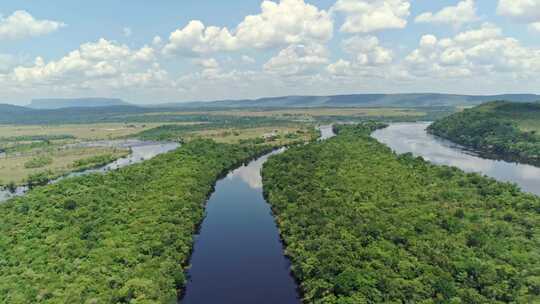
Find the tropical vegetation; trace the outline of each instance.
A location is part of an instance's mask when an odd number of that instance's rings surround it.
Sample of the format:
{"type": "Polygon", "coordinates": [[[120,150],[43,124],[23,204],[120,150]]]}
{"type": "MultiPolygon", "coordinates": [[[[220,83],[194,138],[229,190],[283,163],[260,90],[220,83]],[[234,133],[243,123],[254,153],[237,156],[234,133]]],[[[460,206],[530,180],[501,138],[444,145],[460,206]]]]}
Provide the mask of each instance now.
{"type": "Polygon", "coordinates": [[[377,125],[338,126],[338,136],[328,140],[290,149],[281,155],[273,156],[263,167],[264,192],[273,208],[286,248],[286,253],[291,259],[293,272],[299,281],[305,303],[331,303],[348,304],[373,303],[540,303],[540,198],[520,191],[517,186],[445,166],[436,166],[411,154],[397,155],[368,135],[377,125]]]}
{"type": "Polygon", "coordinates": [[[445,138],[493,157],[530,163],[540,165],[540,103],[517,103],[498,101],[484,104],[480,106],[457,113],[437,121],[428,128],[429,133],[445,138]]]}
{"type": "Polygon", "coordinates": [[[194,234],[204,215],[204,204],[217,178],[231,168],[265,151],[266,146],[219,144],[209,140],[194,140],[175,151],[158,156],[148,161],[105,174],[96,174],[66,179],[56,184],[36,188],[23,197],[12,199],[0,206],[0,303],[175,303],[178,291],[185,283],[184,267],[187,263],[192,247],[194,234]]]}
{"type": "Polygon", "coordinates": [[[42,156],[35,157],[24,163],[24,167],[27,169],[33,169],[40,168],[44,167],[53,163],[53,159],[49,156],[41,155],[42,156]]]}

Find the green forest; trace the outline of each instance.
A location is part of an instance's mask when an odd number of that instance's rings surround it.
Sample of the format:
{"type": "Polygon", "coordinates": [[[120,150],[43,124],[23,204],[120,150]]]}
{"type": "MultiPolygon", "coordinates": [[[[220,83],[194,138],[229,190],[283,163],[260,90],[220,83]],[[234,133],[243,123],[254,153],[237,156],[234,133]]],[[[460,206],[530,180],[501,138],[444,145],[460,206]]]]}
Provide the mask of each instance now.
{"type": "Polygon", "coordinates": [[[540,103],[517,103],[498,101],[484,104],[474,108],[463,111],[437,121],[428,128],[429,133],[445,138],[493,157],[516,161],[524,162],[540,166],[540,103]]]}
{"type": "Polygon", "coordinates": [[[185,135],[190,132],[228,128],[246,129],[259,127],[274,126],[299,125],[288,121],[265,117],[213,117],[212,121],[187,125],[163,125],[158,127],[143,131],[134,136],[143,140],[166,141],[175,141],[182,142],[185,135]]]}
{"type": "Polygon", "coordinates": [[[272,207],[286,247],[286,253],[291,259],[293,273],[299,281],[305,303],[361,304],[366,303],[540,303],[540,235],[538,229],[540,222],[540,198],[522,192],[513,184],[499,182],[477,174],[463,172],[456,168],[433,165],[410,154],[398,155],[369,136],[375,125],[339,126],[337,136],[328,140],[290,149],[283,154],[271,157],[263,169],[264,192],[272,207]]]}
{"type": "Polygon", "coordinates": [[[185,283],[184,267],[187,263],[192,248],[193,236],[203,218],[205,202],[217,178],[233,167],[267,150],[266,146],[219,144],[209,140],[195,140],[174,151],[158,156],[154,159],[105,174],[96,174],[64,180],[56,184],[36,188],[23,197],[16,198],[0,205],[1,219],[0,226],[0,303],[175,303],[177,292],[185,283]]]}

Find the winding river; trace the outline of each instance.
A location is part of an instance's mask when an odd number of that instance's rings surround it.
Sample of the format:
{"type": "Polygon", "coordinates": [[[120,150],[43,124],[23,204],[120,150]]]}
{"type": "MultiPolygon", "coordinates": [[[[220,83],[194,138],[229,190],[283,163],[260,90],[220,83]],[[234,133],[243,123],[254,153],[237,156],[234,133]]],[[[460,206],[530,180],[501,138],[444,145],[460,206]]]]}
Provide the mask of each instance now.
{"type": "MultiPolygon", "coordinates": [[[[254,304],[296,304],[301,302],[296,283],[290,272],[290,264],[284,253],[277,226],[272,215],[271,207],[263,198],[261,170],[264,163],[270,156],[285,151],[281,149],[260,158],[231,172],[223,179],[217,182],[214,192],[207,203],[206,216],[201,227],[200,234],[196,236],[193,254],[190,262],[191,266],[187,273],[189,279],[181,303],[188,304],[217,303],[254,304]]],[[[320,127],[322,140],[334,135],[331,126],[320,127]]]]}
{"type": "Polygon", "coordinates": [[[372,136],[380,142],[386,144],[398,154],[410,152],[436,164],[454,166],[468,172],[477,172],[496,179],[502,181],[515,183],[524,191],[540,195],[540,168],[534,166],[484,158],[452,142],[438,138],[427,133],[426,129],[429,123],[396,123],[391,125],[387,128],[375,131],[372,136]]]}
{"type": "MultiPolygon", "coordinates": [[[[283,245],[270,206],[263,198],[261,170],[264,163],[271,155],[282,153],[284,149],[273,152],[232,171],[224,178],[217,182],[214,193],[209,198],[206,209],[206,216],[195,239],[194,250],[190,260],[190,265],[185,293],[179,303],[190,304],[212,303],[259,304],[297,304],[301,303],[296,283],[290,272],[290,262],[284,255],[283,245]]],[[[504,181],[516,183],[525,191],[540,195],[540,168],[532,166],[483,158],[457,145],[430,135],[425,130],[429,123],[395,123],[384,129],[375,131],[372,136],[398,153],[410,152],[434,163],[455,166],[469,172],[477,172],[504,181]]],[[[176,148],[178,144],[134,143],[129,147],[133,150],[130,156],[98,169],[68,175],[71,176],[111,170],[150,158],[176,148]]],[[[321,127],[321,141],[334,135],[331,126],[321,127]]],[[[0,192],[0,201],[5,193],[0,192]]],[[[19,194],[23,194],[25,189],[21,189],[19,194]]]]}
{"type": "MultiPolygon", "coordinates": [[[[74,144],[71,146],[98,147],[106,147],[129,148],[131,152],[128,156],[118,159],[111,163],[101,167],[78,172],[73,172],[54,180],[50,183],[55,183],[63,179],[67,178],[95,173],[101,173],[114,170],[150,159],[160,154],[171,151],[179,147],[179,144],[172,142],[168,143],[152,142],[136,140],[108,140],[106,141],[100,141],[74,144]]],[[[20,186],[13,192],[7,191],[9,190],[0,189],[0,203],[16,196],[24,195],[29,189],[27,186],[20,186]]]]}

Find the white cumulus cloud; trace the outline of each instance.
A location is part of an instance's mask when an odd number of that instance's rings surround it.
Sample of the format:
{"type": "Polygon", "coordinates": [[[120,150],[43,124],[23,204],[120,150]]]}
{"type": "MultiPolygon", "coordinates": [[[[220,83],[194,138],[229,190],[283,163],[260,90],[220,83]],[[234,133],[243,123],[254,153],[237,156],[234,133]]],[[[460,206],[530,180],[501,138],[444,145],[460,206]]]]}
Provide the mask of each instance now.
{"type": "Polygon", "coordinates": [[[196,63],[200,66],[207,69],[216,69],[220,66],[218,62],[215,58],[207,58],[209,59],[204,59],[196,60],[196,63]]]}
{"type": "Polygon", "coordinates": [[[317,44],[310,45],[292,45],[280,51],[278,55],[272,58],[266,63],[264,65],[264,70],[271,73],[276,73],[282,75],[292,75],[307,74],[317,72],[319,68],[328,63],[328,59],[329,53],[325,46],[317,44]]]}
{"type": "Polygon", "coordinates": [[[212,26],[206,27],[201,21],[195,20],[188,22],[190,23],[183,28],[175,31],[169,36],[169,41],[165,46],[163,50],[165,54],[172,54],[178,52],[186,54],[208,53],[222,51],[229,51],[238,49],[238,43],[236,38],[231,34],[227,28],[220,28],[212,26]]]}
{"type": "Polygon", "coordinates": [[[540,76],[540,49],[525,47],[516,39],[504,36],[501,29],[492,24],[486,23],[479,28],[460,33],[451,38],[438,39],[433,35],[427,35],[422,37],[419,47],[408,55],[405,60],[407,69],[418,76],[430,77],[453,78],[471,77],[475,76],[480,77],[488,75],[492,78],[503,75],[514,79],[521,78],[523,79],[540,76]]]}
{"type": "Polygon", "coordinates": [[[191,54],[197,54],[224,51],[232,51],[244,48],[255,48],[260,49],[276,47],[294,44],[326,42],[333,36],[333,21],[327,12],[307,3],[302,0],[282,0],[278,3],[266,0],[261,3],[261,13],[256,15],[249,15],[232,31],[225,27],[206,26],[200,21],[195,20],[190,22],[186,26],[171,33],[168,43],[164,46],[164,52],[168,54],[176,53],[191,54]]]}
{"type": "Polygon", "coordinates": [[[345,51],[350,54],[355,56],[357,64],[364,65],[378,65],[387,64],[393,61],[393,52],[379,45],[379,41],[377,37],[371,36],[354,36],[343,41],[342,46],[345,51]]]}
{"type": "Polygon", "coordinates": [[[68,87],[72,86],[77,87],[119,87],[140,86],[148,84],[154,80],[162,80],[166,77],[166,73],[155,61],[154,51],[151,47],[145,46],[140,49],[132,50],[127,46],[103,39],[96,42],[83,44],[77,49],[58,60],[46,62],[42,57],[37,57],[33,65],[29,66],[19,66],[14,68],[10,77],[18,84],[22,86],[49,85],[68,87]]]}
{"type": "Polygon", "coordinates": [[[28,37],[40,36],[51,33],[65,26],[65,24],[61,22],[48,20],[40,20],[36,19],[26,11],[20,10],[13,13],[13,14],[5,18],[0,16],[0,40],[9,39],[20,39],[28,37]]]}
{"type": "Polygon", "coordinates": [[[446,7],[435,13],[431,12],[426,12],[421,14],[415,18],[415,22],[420,23],[428,23],[451,24],[459,27],[464,24],[473,22],[478,20],[479,18],[476,13],[476,6],[474,0],[465,0],[460,2],[455,6],[450,6],[446,7]]]}
{"type": "Polygon", "coordinates": [[[497,11],[499,15],[505,16],[517,22],[524,23],[529,23],[529,29],[540,32],[540,0],[499,0],[497,11]]]}
{"type": "Polygon", "coordinates": [[[536,23],[531,23],[529,26],[531,30],[536,31],[540,33],[540,22],[534,22],[536,23]]]}
{"type": "Polygon", "coordinates": [[[252,64],[256,62],[257,61],[253,58],[247,55],[242,55],[241,59],[243,63],[248,64],[252,64]]]}
{"type": "Polygon", "coordinates": [[[350,61],[342,59],[339,59],[337,62],[330,64],[326,68],[328,73],[335,76],[349,76],[352,74],[353,70],[353,65],[350,61]]]}
{"type": "Polygon", "coordinates": [[[540,0],[499,0],[497,11],[498,14],[509,17],[526,22],[540,21],[540,0]]]}
{"type": "Polygon", "coordinates": [[[410,14],[410,1],[404,0],[338,0],[332,8],[332,12],[340,13],[345,15],[345,21],[341,28],[341,32],[354,33],[365,33],[387,29],[401,29],[406,27],[407,23],[407,18],[410,14]]]}

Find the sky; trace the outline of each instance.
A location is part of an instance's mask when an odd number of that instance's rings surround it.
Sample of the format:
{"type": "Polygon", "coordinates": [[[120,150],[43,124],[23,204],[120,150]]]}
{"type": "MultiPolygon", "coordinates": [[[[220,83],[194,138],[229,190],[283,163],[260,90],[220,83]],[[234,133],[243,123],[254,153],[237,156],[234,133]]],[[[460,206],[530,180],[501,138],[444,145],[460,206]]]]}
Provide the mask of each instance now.
{"type": "Polygon", "coordinates": [[[432,92],[466,94],[540,93],[540,0],[264,0],[204,0],[118,1],[103,0],[77,1],[2,0],[0,4],[0,103],[26,104],[34,98],[108,97],[144,104],[154,104],[172,102],[254,98],[290,95],[331,95],[335,94],[432,92]]]}

